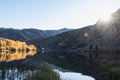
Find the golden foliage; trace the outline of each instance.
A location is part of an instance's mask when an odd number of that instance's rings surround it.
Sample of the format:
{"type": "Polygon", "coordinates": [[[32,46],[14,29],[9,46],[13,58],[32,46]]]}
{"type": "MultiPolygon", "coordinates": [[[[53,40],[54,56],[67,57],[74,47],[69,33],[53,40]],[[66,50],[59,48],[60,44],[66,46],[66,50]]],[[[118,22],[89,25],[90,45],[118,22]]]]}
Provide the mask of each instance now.
{"type": "Polygon", "coordinates": [[[0,61],[6,61],[6,62],[15,60],[24,59],[26,58],[26,55],[31,55],[31,56],[35,55],[36,51],[36,47],[33,45],[28,45],[24,42],[16,41],[8,39],[0,39],[0,53],[1,51],[0,56],[0,61]],[[27,48],[29,51],[26,51],[27,48]]]}
{"type": "Polygon", "coordinates": [[[28,45],[24,42],[16,41],[8,39],[0,39],[0,49],[3,50],[8,50],[15,49],[17,51],[22,50],[26,50],[27,47],[29,50],[36,50],[36,47],[33,45],[28,45]]]}

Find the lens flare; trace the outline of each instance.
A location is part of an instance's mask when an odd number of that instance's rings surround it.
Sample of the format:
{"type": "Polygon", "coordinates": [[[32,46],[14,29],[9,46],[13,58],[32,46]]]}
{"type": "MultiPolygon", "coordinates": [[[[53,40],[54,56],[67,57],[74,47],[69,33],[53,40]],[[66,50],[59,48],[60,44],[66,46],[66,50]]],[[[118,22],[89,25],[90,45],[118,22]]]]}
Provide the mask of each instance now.
{"type": "Polygon", "coordinates": [[[88,37],[88,33],[86,31],[84,34],[85,37],[88,37]]]}

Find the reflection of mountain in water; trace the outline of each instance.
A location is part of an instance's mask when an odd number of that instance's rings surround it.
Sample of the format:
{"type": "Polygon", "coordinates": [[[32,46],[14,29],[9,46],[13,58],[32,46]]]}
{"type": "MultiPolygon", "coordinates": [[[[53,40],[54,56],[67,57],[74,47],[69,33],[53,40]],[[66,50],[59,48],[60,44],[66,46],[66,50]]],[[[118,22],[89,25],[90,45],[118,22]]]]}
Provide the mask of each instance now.
{"type": "Polygon", "coordinates": [[[30,55],[31,56],[35,55],[36,51],[27,51],[29,52],[23,51],[24,52],[20,51],[13,52],[9,51],[4,51],[0,52],[0,62],[4,62],[3,61],[7,62],[15,60],[25,59],[27,55],[28,57],[30,55]]]}

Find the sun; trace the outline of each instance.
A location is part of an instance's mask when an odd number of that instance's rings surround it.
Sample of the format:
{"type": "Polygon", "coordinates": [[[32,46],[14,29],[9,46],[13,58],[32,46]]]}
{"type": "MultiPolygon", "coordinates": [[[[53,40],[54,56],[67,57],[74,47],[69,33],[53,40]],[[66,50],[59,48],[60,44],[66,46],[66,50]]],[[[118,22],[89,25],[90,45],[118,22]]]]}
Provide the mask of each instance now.
{"type": "Polygon", "coordinates": [[[103,15],[101,18],[102,21],[107,22],[111,21],[111,15],[103,15]]]}

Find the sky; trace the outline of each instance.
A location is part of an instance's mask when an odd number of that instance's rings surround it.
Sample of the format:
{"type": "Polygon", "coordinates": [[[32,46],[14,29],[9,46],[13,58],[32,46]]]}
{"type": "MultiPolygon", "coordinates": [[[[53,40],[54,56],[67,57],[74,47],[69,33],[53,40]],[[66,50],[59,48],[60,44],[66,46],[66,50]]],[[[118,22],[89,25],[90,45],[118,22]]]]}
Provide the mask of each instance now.
{"type": "Polygon", "coordinates": [[[66,27],[67,28],[73,28],[75,29],[95,24],[99,18],[100,19],[101,17],[105,17],[111,14],[120,8],[120,0],[0,0],[0,27],[9,28],[21,29],[26,28],[33,28],[45,30],[58,29],[66,27]]]}

